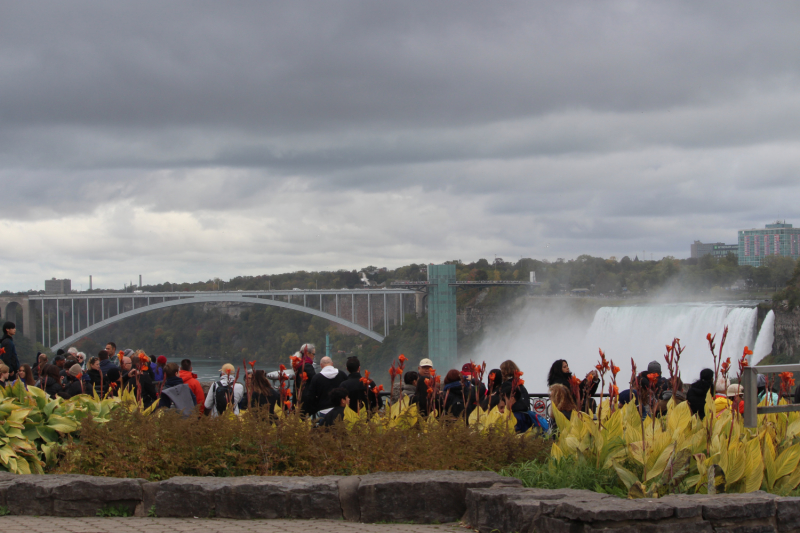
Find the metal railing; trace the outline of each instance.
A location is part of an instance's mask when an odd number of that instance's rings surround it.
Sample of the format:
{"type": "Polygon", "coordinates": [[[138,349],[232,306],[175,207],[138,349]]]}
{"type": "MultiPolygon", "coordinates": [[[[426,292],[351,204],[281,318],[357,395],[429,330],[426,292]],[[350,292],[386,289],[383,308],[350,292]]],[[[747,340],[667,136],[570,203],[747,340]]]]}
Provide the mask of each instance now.
{"type": "Polygon", "coordinates": [[[800,404],[796,404],[769,406],[758,407],[758,403],[757,378],[758,374],[771,374],[783,372],[800,372],[800,364],[794,364],[792,365],[771,365],[748,367],[745,368],[741,379],[743,387],[744,401],[744,426],[748,428],[755,428],[758,422],[757,415],[762,414],[780,413],[785,412],[800,411],[800,404]]]}

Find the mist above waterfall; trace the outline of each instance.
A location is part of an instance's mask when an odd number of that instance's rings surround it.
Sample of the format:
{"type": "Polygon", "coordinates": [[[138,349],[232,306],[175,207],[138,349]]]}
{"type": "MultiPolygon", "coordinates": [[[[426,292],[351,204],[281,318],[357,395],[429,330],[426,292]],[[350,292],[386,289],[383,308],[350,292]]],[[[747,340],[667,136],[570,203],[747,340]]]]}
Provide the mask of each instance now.
{"type": "Polygon", "coordinates": [[[484,339],[471,354],[472,360],[485,360],[491,369],[506,359],[513,359],[523,371],[528,390],[532,392],[547,392],[546,377],[553,360],[565,358],[575,374],[582,377],[593,368],[598,359],[598,347],[622,369],[619,378],[623,390],[630,378],[630,362],[633,357],[639,371],[646,369],[649,362],[655,360],[662,364],[664,375],[668,374],[664,360],[665,346],[678,336],[685,349],[680,361],[681,377],[687,383],[695,381],[703,368],[712,367],[713,363],[706,339],[707,333],[716,334],[716,343],[719,347],[724,327],[728,325],[729,331],[722,356],[735,360],[741,356],[744,346],[754,347],[757,322],[757,308],[725,304],[648,304],[629,306],[595,308],[596,312],[578,305],[576,300],[564,299],[533,300],[512,316],[487,327],[484,339]]]}

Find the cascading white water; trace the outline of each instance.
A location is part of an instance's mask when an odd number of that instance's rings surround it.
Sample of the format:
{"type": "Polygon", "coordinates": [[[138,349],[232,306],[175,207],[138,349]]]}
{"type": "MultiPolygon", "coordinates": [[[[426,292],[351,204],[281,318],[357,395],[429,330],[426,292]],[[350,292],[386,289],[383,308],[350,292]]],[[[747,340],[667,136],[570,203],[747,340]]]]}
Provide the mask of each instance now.
{"type": "MultiPolygon", "coordinates": [[[[533,303],[523,311],[506,320],[488,326],[486,336],[469,356],[476,362],[485,361],[489,368],[497,368],[503,360],[512,359],[521,367],[528,391],[542,393],[547,391],[546,380],[549,367],[556,359],[567,359],[572,371],[581,378],[597,364],[599,347],[622,369],[619,379],[620,389],[627,388],[631,370],[630,362],[633,357],[639,371],[646,370],[648,363],[654,360],[660,362],[664,375],[669,374],[664,360],[665,346],[676,336],[686,348],[679,363],[683,382],[690,383],[698,379],[700,370],[713,367],[713,362],[706,339],[707,333],[716,334],[716,343],[719,348],[723,329],[727,324],[729,331],[723,354],[735,362],[742,354],[745,345],[759,353],[763,350],[754,346],[757,322],[756,307],[719,304],[659,304],[601,308],[588,317],[566,299],[533,303]]],[[[769,346],[766,353],[771,349],[773,318],[768,315],[762,326],[759,341],[769,346]]]]}
{"type": "Polygon", "coordinates": [[[752,365],[758,364],[765,357],[771,353],[774,339],[774,324],[775,318],[774,313],[771,309],[764,319],[753,349],[753,355],[749,358],[752,365]]]}
{"type": "MultiPolygon", "coordinates": [[[[671,343],[674,337],[678,337],[685,348],[680,361],[681,380],[688,383],[698,379],[700,370],[713,367],[713,361],[706,338],[707,333],[716,334],[715,342],[718,350],[724,328],[727,324],[729,330],[722,357],[730,357],[733,361],[740,357],[746,345],[752,345],[757,322],[757,309],[750,307],[738,307],[719,305],[655,305],[628,307],[606,307],[598,310],[586,336],[586,355],[578,358],[571,366],[579,374],[594,366],[597,359],[597,348],[602,348],[608,357],[613,358],[618,366],[629,370],[631,357],[636,363],[639,371],[646,370],[648,361],[659,361],[666,376],[667,370],[664,359],[665,345],[671,343]]],[[[630,374],[626,374],[622,381],[627,382],[630,374]]]]}

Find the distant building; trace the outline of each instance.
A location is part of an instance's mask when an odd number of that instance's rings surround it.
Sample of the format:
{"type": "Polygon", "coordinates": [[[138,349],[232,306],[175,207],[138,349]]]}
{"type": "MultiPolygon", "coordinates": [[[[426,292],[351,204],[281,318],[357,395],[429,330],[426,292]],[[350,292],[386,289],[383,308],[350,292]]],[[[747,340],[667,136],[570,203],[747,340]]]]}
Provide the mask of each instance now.
{"type": "Polygon", "coordinates": [[[690,245],[691,258],[699,258],[706,255],[711,255],[717,258],[723,258],[730,252],[735,255],[738,254],[738,244],[726,244],[721,242],[713,243],[703,243],[699,241],[694,241],[694,243],[690,245]]]}
{"type": "Polygon", "coordinates": [[[59,279],[53,278],[50,280],[45,280],[45,294],[67,294],[71,293],[71,279],[59,279]]]}
{"type": "Polygon", "coordinates": [[[777,222],[773,224],[767,224],[764,229],[738,230],[738,259],[739,265],[761,266],[768,256],[786,256],[795,259],[800,258],[800,228],[793,228],[791,224],[777,222]]]}

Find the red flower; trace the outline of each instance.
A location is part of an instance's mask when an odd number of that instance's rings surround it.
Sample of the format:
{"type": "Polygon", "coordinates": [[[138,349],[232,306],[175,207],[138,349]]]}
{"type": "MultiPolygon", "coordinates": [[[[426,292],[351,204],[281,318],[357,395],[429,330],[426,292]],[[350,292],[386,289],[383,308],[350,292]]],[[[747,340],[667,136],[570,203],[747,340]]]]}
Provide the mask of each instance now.
{"type": "Polygon", "coordinates": [[[524,385],[525,382],[523,382],[525,381],[520,379],[518,382],[518,385],[524,385]]]}
{"type": "Polygon", "coordinates": [[[570,377],[570,380],[569,380],[572,385],[580,385],[581,382],[580,379],[573,375],[573,376],[570,377]]]}
{"type": "Polygon", "coordinates": [[[731,363],[731,362],[730,358],[727,358],[725,362],[722,363],[721,367],[721,371],[724,376],[728,376],[727,375],[730,369],[731,363]]]}
{"type": "Polygon", "coordinates": [[[619,395],[619,391],[618,386],[610,382],[609,387],[609,396],[613,397],[617,397],[619,395]]]}
{"type": "Polygon", "coordinates": [[[783,372],[778,374],[780,378],[782,386],[786,385],[786,389],[788,392],[788,389],[795,385],[795,381],[793,377],[793,372],[783,372]]]}
{"type": "Polygon", "coordinates": [[[5,348],[4,347],[0,347],[0,354],[5,354],[6,352],[5,348]]]}
{"type": "Polygon", "coordinates": [[[308,379],[307,373],[305,372],[304,371],[301,375],[301,378],[303,382],[306,382],[308,379]]]}
{"type": "Polygon", "coordinates": [[[647,377],[650,383],[651,387],[655,387],[658,381],[658,374],[654,373],[650,373],[652,374],[647,374],[647,377]]]}
{"type": "Polygon", "coordinates": [[[670,345],[666,345],[667,354],[668,352],[669,354],[672,350],[672,346],[670,345]]]}
{"type": "Polygon", "coordinates": [[[249,363],[252,369],[255,366],[256,362],[257,361],[250,361],[249,363]]]}
{"type": "Polygon", "coordinates": [[[750,350],[746,345],[743,351],[743,357],[745,357],[754,353],[752,352],[754,351],[750,350]]]}
{"type": "Polygon", "coordinates": [[[613,376],[615,376],[620,372],[620,368],[612,365],[611,369],[612,371],[613,376]]]}
{"type": "Polygon", "coordinates": [[[398,358],[401,363],[402,364],[409,360],[402,354],[400,354],[398,358]]]}
{"type": "Polygon", "coordinates": [[[291,401],[289,400],[288,400],[284,402],[285,407],[288,409],[290,409],[292,405],[291,401]]]}
{"type": "Polygon", "coordinates": [[[279,371],[281,372],[285,372],[286,368],[285,365],[281,364],[279,366],[279,371]]]}

